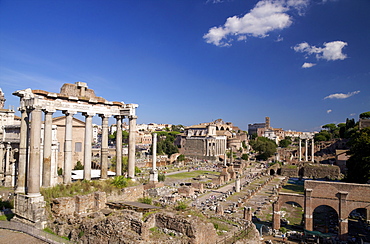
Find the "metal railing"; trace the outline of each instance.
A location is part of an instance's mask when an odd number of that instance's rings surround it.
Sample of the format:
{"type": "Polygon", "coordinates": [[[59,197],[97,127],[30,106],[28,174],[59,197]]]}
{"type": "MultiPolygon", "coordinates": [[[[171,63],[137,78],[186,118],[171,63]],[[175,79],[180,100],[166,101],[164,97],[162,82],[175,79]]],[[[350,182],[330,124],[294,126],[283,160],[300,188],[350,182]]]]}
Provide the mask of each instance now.
{"type": "Polygon", "coordinates": [[[48,243],[55,244],[63,243],[68,244],[74,243],[72,242],[63,238],[33,227],[19,222],[9,221],[0,221],[0,227],[1,229],[5,229],[22,232],[48,243]]]}

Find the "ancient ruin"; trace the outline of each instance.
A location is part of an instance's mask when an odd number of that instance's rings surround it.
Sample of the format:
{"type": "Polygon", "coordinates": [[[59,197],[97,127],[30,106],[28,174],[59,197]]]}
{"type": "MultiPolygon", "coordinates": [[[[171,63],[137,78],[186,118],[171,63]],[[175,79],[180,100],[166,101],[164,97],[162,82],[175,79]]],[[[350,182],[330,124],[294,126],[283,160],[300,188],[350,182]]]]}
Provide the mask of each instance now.
{"type": "MultiPolygon", "coordinates": [[[[64,152],[63,175],[63,184],[71,183],[72,157],[72,122],[74,114],[79,113],[85,116],[84,167],[84,179],[91,180],[92,124],[92,118],[96,115],[102,118],[101,172],[101,179],[107,179],[108,161],[108,119],[113,116],[116,118],[118,130],[120,129],[124,118],[129,118],[129,144],[128,177],[134,178],[135,158],[135,151],[136,109],[139,105],[133,104],[126,104],[122,102],[111,102],[101,97],[97,97],[92,89],[88,89],[87,84],[83,82],[77,82],[73,84],[64,84],[59,93],[27,89],[12,93],[20,98],[20,105],[19,110],[21,114],[19,155],[16,184],[15,212],[18,218],[27,220],[38,225],[43,225],[43,208],[44,204],[43,197],[40,193],[40,186],[49,187],[52,178],[56,172],[51,160],[52,144],[52,115],[57,111],[62,111],[65,115],[65,138],[64,145],[59,145],[64,152]],[[41,140],[42,116],[44,112],[43,149],[41,156],[41,140]]],[[[122,158],[122,139],[117,135],[117,144],[116,157],[122,158]]],[[[121,164],[117,164],[116,175],[122,175],[121,164]]]]}

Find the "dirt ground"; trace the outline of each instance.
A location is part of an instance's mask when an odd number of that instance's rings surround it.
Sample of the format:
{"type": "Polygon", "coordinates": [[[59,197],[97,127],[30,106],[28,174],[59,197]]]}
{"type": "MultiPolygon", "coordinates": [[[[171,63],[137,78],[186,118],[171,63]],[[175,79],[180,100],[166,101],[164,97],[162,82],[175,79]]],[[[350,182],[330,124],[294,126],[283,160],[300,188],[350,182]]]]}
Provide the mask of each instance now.
{"type": "Polygon", "coordinates": [[[0,229],[0,244],[5,244],[14,243],[14,244],[18,243],[37,244],[42,244],[47,243],[29,235],[19,232],[12,231],[10,230],[0,229]]]}

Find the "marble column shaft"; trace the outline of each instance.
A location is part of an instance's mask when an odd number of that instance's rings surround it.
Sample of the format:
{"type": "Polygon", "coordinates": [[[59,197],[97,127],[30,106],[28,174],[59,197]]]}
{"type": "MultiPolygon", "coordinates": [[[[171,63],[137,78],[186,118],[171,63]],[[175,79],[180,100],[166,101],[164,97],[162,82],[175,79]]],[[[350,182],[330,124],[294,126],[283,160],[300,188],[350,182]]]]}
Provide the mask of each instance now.
{"type": "Polygon", "coordinates": [[[122,116],[115,116],[116,120],[117,129],[116,134],[116,175],[118,176],[122,175],[122,116]]]}
{"type": "Polygon", "coordinates": [[[95,114],[82,113],[85,117],[85,127],[84,154],[84,173],[83,178],[86,180],[91,180],[91,168],[92,150],[92,132],[93,134],[92,127],[92,119],[94,115],[95,114]]]}
{"type": "Polygon", "coordinates": [[[129,136],[128,155],[128,177],[133,179],[135,176],[135,157],[136,137],[136,122],[137,116],[132,115],[130,116],[129,117],[129,136]]]}
{"type": "Polygon", "coordinates": [[[301,161],[302,157],[302,147],[301,140],[299,137],[299,161],[301,161]]]}
{"type": "Polygon", "coordinates": [[[102,119],[102,133],[101,152],[101,179],[107,179],[108,175],[108,122],[109,116],[107,115],[101,114],[100,116],[102,119]]]}
{"type": "Polygon", "coordinates": [[[52,137],[52,119],[53,111],[45,111],[44,133],[43,154],[43,165],[42,169],[43,169],[42,181],[42,185],[43,187],[47,187],[51,186],[51,157],[52,137]]]}
{"type": "Polygon", "coordinates": [[[74,113],[67,111],[62,112],[66,115],[65,126],[65,132],[64,153],[64,162],[63,179],[63,183],[66,184],[72,183],[71,182],[72,160],[72,140],[73,120],[73,115],[74,113]]]}
{"type": "Polygon", "coordinates": [[[311,141],[312,145],[311,146],[312,151],[311,149],[311,161],[314,162],[314,147],[315,149],[314,142],[314,138],[312,138],[311,141]]]}
{"type": "Polygon", "coordinates": [[[27,158],[28,143],[29,121],[29,114],[27,110],[23,108],[19,109],[21,113],[20,134],[19,154],[18,165],[18,170],[17,187],[15,191],[17,193],[25,193],[26,189],[26,180],[27,158]]]}
{"type": "Polygon", "coordinates": [[[0,179],[1,181],[4,176],[5,171],[4,166],[4,144],[0,142],[0,179]]]}
{"type": "Polygon", "coordinates": [[[153,133],[153,137],[152,150],[152,170],[155,171],[156,169],[156,164],[157,148],[157,133],[153,133]]]}
{"type": "Polygon", "coordinates": [[[29,169],[28,184],[27,195],[33,197],[40,196],[40,140],[41,130],[42,116],[42,112],[40,108],[36,108],[31,112],[31,116],[32,122],[31,120],[30,139],[30,146],[29,169]]]}
{"type": "Polygon", "coordinates": [[[308,139],[305,139],[305,160],[307,163],[308,159],[308,139]]]}

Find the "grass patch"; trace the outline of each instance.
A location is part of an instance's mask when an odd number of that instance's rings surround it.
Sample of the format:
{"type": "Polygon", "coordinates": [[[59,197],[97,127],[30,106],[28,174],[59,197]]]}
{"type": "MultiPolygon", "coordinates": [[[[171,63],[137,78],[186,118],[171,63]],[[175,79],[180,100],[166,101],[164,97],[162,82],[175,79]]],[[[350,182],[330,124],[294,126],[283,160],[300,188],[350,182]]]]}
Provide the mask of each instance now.
{"type": "Polygon", "coordinates": [[[300,185],[288,183],[286,184],[281,188],[281,192],[293,193],[300,194],[304,194],[304,185],[300,185]]]}
{"type": "Polygon", "coordinates": [[[123,180],[121,176],[103,181],[93,180],[89,181],[87,180],[77,181],[66,185],[62,184],[47,188],[42,188],[40,191],[44,198],[47,203],[50,203],[53,199],[61,197],[69,197],[77,195],[85,195],[89,194],[93,192],[100,191],[110,193],[114,191],[118,191],[124,187],[132,186],[138,183],[125,179],[123,180]]]}
{"type": "Polygon", "coordinates": [[[167,175],[166,177],[174,179],[181,179],[192,178],[196,177],[200,175],[207,174],[215,176],[217,176],[221,173],[219,172],[210,171],[200,170],[196,170],[198,171],[193,171],[180,173],[172,175],[167,175]]]}

